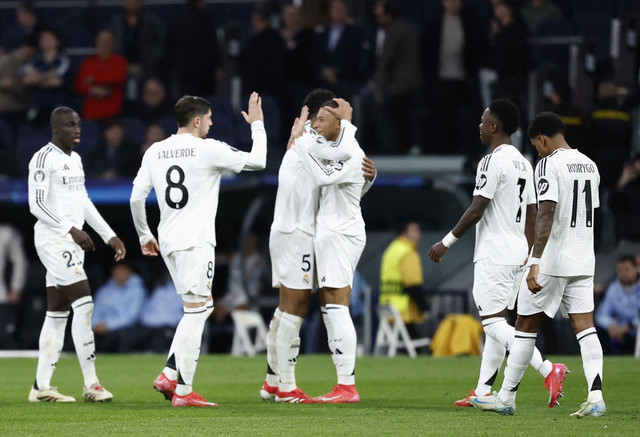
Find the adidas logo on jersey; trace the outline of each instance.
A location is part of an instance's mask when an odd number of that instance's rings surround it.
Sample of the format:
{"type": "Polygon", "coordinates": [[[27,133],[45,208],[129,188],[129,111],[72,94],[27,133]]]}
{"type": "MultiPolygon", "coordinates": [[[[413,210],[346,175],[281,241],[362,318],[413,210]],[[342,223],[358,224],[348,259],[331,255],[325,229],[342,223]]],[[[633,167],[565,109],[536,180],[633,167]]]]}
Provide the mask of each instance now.
{"type": "Polygon", "coordinates": [[[63,168],[63,170],[67,170],[67,171],[71,169],[65,164],[63,168]]]}

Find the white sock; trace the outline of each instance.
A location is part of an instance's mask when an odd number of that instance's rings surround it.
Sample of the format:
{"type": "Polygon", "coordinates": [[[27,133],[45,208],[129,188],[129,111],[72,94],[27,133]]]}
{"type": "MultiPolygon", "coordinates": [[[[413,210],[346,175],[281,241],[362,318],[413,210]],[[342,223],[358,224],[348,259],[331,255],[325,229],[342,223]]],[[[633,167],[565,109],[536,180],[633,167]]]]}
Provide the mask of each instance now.
{"type": "Polygon", "coordinates": [[[326,304],[327,317],[333,329],[333,333],[329,338],[329,347],[335,359],[335,363],[337,372],[337,380],[338,384],[347,385],[355,385],[355,368],[357,341],[356,331],[347,306],[332,304],[326,304]]]}
{"type": "Polygon", "coordinates": [[[99,383],[96,373],[95,361],[96,357],[95,352],[95,347],[94,334],[92,330],[91,322],[94,305],[91,296],[85,296],[73,302],[72,307],[74,313],[71,330],[73,340],[76,352],[84,379],[84,386],[89,387],[94,384],[99,383]]]}
{"type": "Polygon", "coordinates": [[[60,356],[63,345],[66,326],[70,312],[68,311],[47,311],[40,335],[39,340],[39,352],[36,376],[36,388],[41,390],[50,388],[50,382],[57,363],[60,356]]]}
{"type": "Polygon", "coordinates": [[[174,339],[175,347],[174,351],[177,371],[178,375],[178,382],[176,392],[179,396],[185,396],[192,392],[193,380],[199,356],[203,330],[208,316],[208,308],[204,307],[192,308],[184,307],[184,314],[176,330],[174,339]]]}
{"type": "Polygon", "coordinates": [[[503,361],[506,354],[506,350],[504,346],[494,339],[487,335],[485,341],[482,358],[478,383],[475,389],[475,394],[478,396],[484,396],[491,393],[491,390],[503,361]]]}
{"type": "MultiPolygon", "coordinates": [[[[505,318],[501,317],[494,317],[482,321],[483,327],[487,335],[500,343],[509,351],[514,340],[515,328],[507,323],[505,318]]],[[[552,369],[552,363],[544,358],[543,358],[537,347],[534,349],[534,353],[530,365],[544,377],[548,376],[552,369]]]]}
{"type": "Polygon", "coordinates": [[[595,327],[591,327],[576,334],[580,347],[584,372],[588,387],[588,401],[594,403],[603,400],[602,391],[603,355],[601,344],[597,335],[595,327]]]}
{"type": "Polygon", "coordinates": [[[295,376],[295,368],[300,347],[300,342],[299,333],[303,318],[284,312],[282,314],[276,337],[276,345],[278,365],[279,390],[283,392],[290,392],[297,388],[295,376]]]}
{"type": "Polygon", "coordinates": [[[278,386],[279,382],[278,375],[278,360],[276,346],[276,337],[282,315],[282,311],[277,307],[270,322],[266,340],[267,346],[267,368],[266,381],[269,386],[278,386]]]}
{"type": "MultiPolygon", "coordinates": [[[[327,311],[325,306],[321,306],[321,310],[322,318],[327,332],[328,344],[331,351],[331,341],[330,339],[334,337],[334,328],[330,319],[327,315],[327,311]]],[[[335,367],[337,365],[336,356],[332,351],[331,357],[335,367]]]]}
{"type": "Polygon", "coordinates": [[[537,334],[518,331],[515,331],[515,338],[511,348],[504,374],[504,379],[501,390],[498,394],[501,401],[507,404],[513,404],[515,401],[517,389],[531,360],[535,346],[537,334]]]}

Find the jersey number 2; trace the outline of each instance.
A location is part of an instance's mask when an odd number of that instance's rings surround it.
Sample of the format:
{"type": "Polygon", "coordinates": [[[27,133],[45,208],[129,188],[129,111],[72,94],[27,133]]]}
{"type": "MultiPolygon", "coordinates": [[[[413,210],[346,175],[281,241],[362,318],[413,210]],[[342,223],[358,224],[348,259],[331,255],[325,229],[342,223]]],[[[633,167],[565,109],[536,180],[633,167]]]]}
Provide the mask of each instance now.
{"type": "MultiPolygon", "coordinates": [[[[593,213],[592,200],[591,181],[586,179],[584,188],[582,191],[585,195],[586,223],[586,227],[592,227],[592,221],[593,213]]],[[[573,188],[573,194],[572,209],[571,220],[570,227],[576,227],[577,217],[578,204],[579,188],[579,181],[574,179],[573,188]]]]}
{"type": "Polygon", "coordinates": [[[177,165],[173,165],[167,170],[166,177],[167,187],[165,191],[165,200],[168,206],[173,209],[181,209],[188,203],[188,190],[183,184],[185,178],[185,174],[182,168],[177,165]],[[174,201],[171,197],[171,189],[176,189],[180,191],[181,195],[181,199],[174,201]],[[178,179],[175,183],[172,178],[174,172],[178,173],[178,179]]]}

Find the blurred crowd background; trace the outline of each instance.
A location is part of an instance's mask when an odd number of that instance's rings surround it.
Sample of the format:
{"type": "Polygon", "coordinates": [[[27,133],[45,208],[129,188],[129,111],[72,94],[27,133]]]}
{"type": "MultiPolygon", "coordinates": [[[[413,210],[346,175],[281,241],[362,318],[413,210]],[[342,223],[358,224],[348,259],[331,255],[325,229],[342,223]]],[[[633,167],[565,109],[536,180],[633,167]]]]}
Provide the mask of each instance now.
{"type": "MultiPolygon", "coordinates": [[[[620,255],[640,255],[640,158],[639,25],[640,0],[267,0],[263,1],[203,0],[0,1],[0,273],[5,281],[0,289],[0,348],[35,348],[44,308],[44,273],[32,247],[32,224],[25,196],[27,164],[34,152],[50,140],[49,114],[54,106],[69,105],[82,115],[82,142],[75,150],[82,155],[91,195],[131,251],[125,266],[113,266],[107,249],[88,257],[86,266],[96,297],[96,330],[106,351],[146,348],[161,351],[177,320],[167,305],[156,305],[158,323],[138,318],[142,307],[173,287],[160,261],[141,259],[128,211],[128,191],[145,149],[176,131],[172,105],[182,94],[202,95],[212,103],[213,125],[210,136],[245,150],[251,146],[250,132],[240,115],[250,91],[261,93],[269,144],[268,168],[262,175],[228,179],[223,185],[218,223],[219,241],[215,278],[216,313],[210,326],[211,351],[227,351],[234,328],[228,314],[235,308],[252,308],[270,315],[278,296],[270,287],[267,240],[279,165],[292,122],[306,93],[317,87],[329,88],[352,103],[360,144],[378,166],[380,177],[362,204],[369,242],[360,266],[363,293],[376,296],[381,255],[401,225],[413,219],[423,228],[421,254],[448,230],[468,204],[477,160],[486,152],[478,140],[478,125],[483,108],[494,98],[511,98],[522,110],[521,128],[513,143],[535,161],[526,133],[527,120],[542,109],[558,112],[567,126],[567,142],[596,160],[602,176],[601,204],[596,223],[598,263],[596,295],[600,301],[617,274],[620,255]],[[120,299],[101,298],[101,287],[121,293],[135,288],[137,306],[101,312],[100,308],[120,299]],[[143,326],[137,338],[126,329],[143,326]]],[[[433,299],[430,331],[447,312],[474,312],[467,295],[460,303],[457,297],[470,288],[472,241],[455,247],[456,259],[437,266],[424,262],[425,285],[433,299]]],[[[559,321],[547,344],[551,354],[566,327],[559,321]]],[[[369,304],[363,314],[375,313],[369,304]]]]}

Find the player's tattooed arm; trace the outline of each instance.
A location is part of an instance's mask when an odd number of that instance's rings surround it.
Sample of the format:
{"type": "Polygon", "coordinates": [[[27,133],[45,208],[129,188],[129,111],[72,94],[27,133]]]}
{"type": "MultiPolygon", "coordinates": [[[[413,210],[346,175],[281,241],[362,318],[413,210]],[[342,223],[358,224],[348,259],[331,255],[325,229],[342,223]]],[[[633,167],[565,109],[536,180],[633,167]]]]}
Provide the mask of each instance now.
{"type": "Polygon", "coordinates": [[[541,258],[549,238],[553,222],[553,219],[556,207],[556,202],[550,201],[542,201],[540,203],[536,219],[535,232],[535,238],[532,256],[535,258],[541,258]]]}

